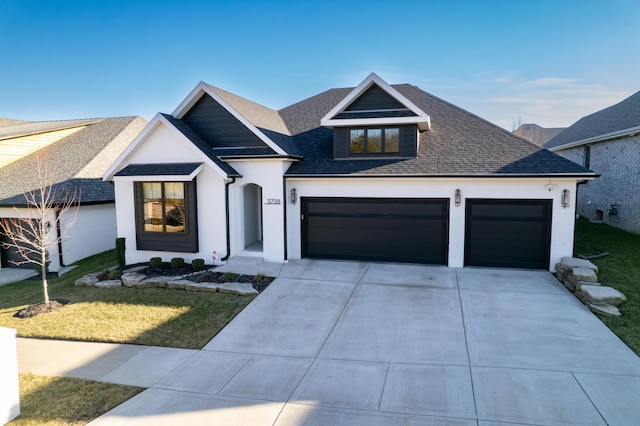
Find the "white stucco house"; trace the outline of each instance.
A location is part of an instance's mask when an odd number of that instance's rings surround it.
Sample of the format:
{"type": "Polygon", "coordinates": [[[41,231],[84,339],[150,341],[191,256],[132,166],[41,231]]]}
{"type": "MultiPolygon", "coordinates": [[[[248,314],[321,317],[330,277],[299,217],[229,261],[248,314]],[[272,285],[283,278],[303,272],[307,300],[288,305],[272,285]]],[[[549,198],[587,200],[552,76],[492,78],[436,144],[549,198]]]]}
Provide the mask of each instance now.
{"type": "Polygon", "coordinates": [[[127,263],[145,262],[153,257],[209,260],[214,249],[223,261],[232,256],[255,256],[277,262],[303,258],[347,259],[447,265],[451,267],[484,266],[549,269],[563,256],[573,255],[576,181],[593,179],[596,173],[512,134],[411,84],[391,85],[373,73],[356,87],[331,89],[276,111],[201,81],[171,114],[157,114],[103,176],[115,185],[118,236],[126,238],[127,263]]]}
{"type": "MultiPolygon", "coordinates": [[[[103,181],[102,176],[106,170],[132,141],[148,122],[142,116],[36,122],[4,121],[0,126],[0,220],[7,219],[20,223],[25,220],[44,221],[48,229],[50,272],[59,272],[61,268],[84,258],[114,248],[116,235],[115,197],[112,183],[103,181]],[[53,198],[52,206],[60,202],[65,193],[74,194],[77,207],[65,213],[56,208],[52,209],[47,217],[39,217],[30,207],[24,193],[38,193],[40,186],[38,176],[38,163],[46,167],[53,198]],[[59,236],[63,241],[55,242],[59,236]]],[[[8,246],[9,238],[0,231],[0,268],[15,267],[34,268],[33,264],[15,265],[24,260],[15,248],[8,246]]]]}
{"type": "Polygon", "coordinates": [[[640,195],[638,191],[640,187],[640,91],[618,103],[584,117],[579,120],[564,131],[548,141],[544,146],[554,152],[599,174],[599,178],[579,186],[577,197],[577,213],[595,222],[600,222],[632,232],[640,235],[640,195]]]}

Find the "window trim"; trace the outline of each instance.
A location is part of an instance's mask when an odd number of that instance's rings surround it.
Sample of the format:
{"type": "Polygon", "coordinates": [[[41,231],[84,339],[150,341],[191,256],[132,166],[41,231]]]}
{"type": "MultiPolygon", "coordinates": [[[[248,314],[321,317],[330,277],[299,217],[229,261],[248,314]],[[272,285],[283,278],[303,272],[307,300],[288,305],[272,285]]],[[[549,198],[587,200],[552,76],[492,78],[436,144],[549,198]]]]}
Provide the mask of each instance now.
{"type": "Polygon", "coordinates": [[[347,139],[348,147],[348,154],[350,157],[385,156],[401,156],[402,138],[402,134],[401,127],[393,126],[382,126],[380,127],[353,127],[348,129],[347,139]],[[380,151],[368,152],[368,135],[369,131],[373,131],[378,129],[380,132],[380,143],[381,147],[380,151]],[[352,152],[352,140],[351,135],[353,131],[364,131],[364,139],[363,152],[352,152]],[[398,147],[397,151],[387,151],[386,148],[387,145],[386,140],[386,131],[391,129],[396,130],[398,135],[398,147]]]}
{"type": "Polygon", "coordinates": [[[161,183],[163,188],[162,190],[164,195],[164,183],[170,183],[174,184],[178,182],[160,181],[134,181],[135,224],[136,222],[136,246],[138,250],[181,252],[194,253],[198,251],[196,180],[192,181],[181,181],[184,185],[185,209],[185,228],[184,232],[168,232],[146,231],[144,225],[144,197],[142,186],[145,183],[161,183]]]}

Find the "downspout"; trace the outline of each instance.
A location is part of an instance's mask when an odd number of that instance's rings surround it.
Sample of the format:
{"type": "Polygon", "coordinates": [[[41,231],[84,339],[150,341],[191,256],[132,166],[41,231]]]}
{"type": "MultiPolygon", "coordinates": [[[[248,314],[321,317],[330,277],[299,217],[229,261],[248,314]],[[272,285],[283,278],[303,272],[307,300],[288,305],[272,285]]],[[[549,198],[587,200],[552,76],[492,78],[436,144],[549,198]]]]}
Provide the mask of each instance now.
{"type": "Polygon", "coordinates": [[[286,178],[287,177],[283,176],[283,214],[284,226],[283,230],[284,238],[284,260],[287,261],[288,259],[287,230],[287,207],[289,202],[289,198],[287,197],[286,186],[286,178]]]}
{"type": "Polygon", "coordinates": [[[64,267],[63,257],[62,240],[62,236],[60,222],[60,210],[56,210],[55,213],[56,233],[58,245],[59,257],[59,261],[60,267],[64,267]]]}
{"type": "Polygon", "coordinates": [[[229,186],[236,182],[236,178],[232,176],[231,181],[225,183],[225,212],[226,218],[225,216],[226,228],[226,255],[219,260],[225,262],[230,256],[230,217],[229,194],[229,186]]]}

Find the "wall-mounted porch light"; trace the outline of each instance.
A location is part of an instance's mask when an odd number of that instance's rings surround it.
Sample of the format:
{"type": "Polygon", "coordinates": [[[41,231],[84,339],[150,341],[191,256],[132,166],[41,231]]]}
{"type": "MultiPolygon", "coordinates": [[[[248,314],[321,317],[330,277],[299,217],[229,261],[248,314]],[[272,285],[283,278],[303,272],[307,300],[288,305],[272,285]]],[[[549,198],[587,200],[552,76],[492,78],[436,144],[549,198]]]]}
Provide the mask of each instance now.
{"type": "Polygon", "coordinates": [[[565,208],[569,207],[570,201],[570,192],[568,189],[564,189],[562,192],[561,200],[561,204],[563,208],[565,208]]]}
{"type": "Polygon", "coordinates": [[[290,202],[293,204],[295,204],[297,200],[297,192],[295,188],[292,188],[290,191],[290,202]]]}
{"type": "Polygon", "coordinates": [[[456,206],[460,206],[461,204],[461,191],[460,189],[456,189],[455,192],[455,204],[456,206]]]}

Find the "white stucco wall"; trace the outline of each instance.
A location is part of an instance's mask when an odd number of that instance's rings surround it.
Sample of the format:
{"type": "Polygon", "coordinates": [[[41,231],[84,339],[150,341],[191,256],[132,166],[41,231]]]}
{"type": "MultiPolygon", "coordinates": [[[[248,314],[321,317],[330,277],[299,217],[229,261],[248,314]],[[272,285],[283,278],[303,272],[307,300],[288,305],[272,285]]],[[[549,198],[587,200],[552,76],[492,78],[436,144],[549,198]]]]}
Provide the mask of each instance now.
{"type": "Polygon", "coordinates": [[[73,221],[73,212],[70,211],[61,216],[60,220],[63,237],[62,247],[63,251],[63,261],[65,265],[69,265],[89,256],[115,248],[116,228],[115,206],[113,203],[105,204],[81,206],[78,210],[75,216],[75,222],[71,223],[71,227],[67,228],[71,221],[73,221]]]}
{"type": "MultiPolygon", "coordinates": [[[[87,257],[111,249],[115,247],[116,227],[114,203],[98,205],[80,206],[74,215],[73,209],[60,216],[61,231],[63,238],[62,244],[63,252],[63,261],[65,265],[69,265],[87,257]]],[[[48,249],[50,261],[49,272],[58,272],[60,268],[59,249],[58,244],[54,242],[57,238],[57,233],[54,227],[56,214],[52,213],[44,219],[53,227],[49,230],[48,249]]],[[[29,211],[24,209],[1,208],[0,217],[11,218],[24,218],[29,216],[29,211]]]]}
{"type": "Polygon", "coordinates": [[[522,199],[552,199],[552,226],[549,270],[552,270],[562,256],[572,256],[575,213],[575,179],[508,179],[504,178],[496,179],[485,178],[469,179],[434,178],[358,179],[328,178],[324,179],[302,179],[288,178],[287,183],[287,195],[291,188],[296,188],[298,202],[294,205],[287,199],[287,224],[288,258],[299,259],[301,255],[301,208],[300,197],[362,197],[415,198],[450,198],[449,244],[448,267],[462,267],[464,263],[465,198],[522,199]],[[560,200],[563,188],[570,191],[571,201],[569,208],[563,208],[560,200]],[[462,203],[459,207],[455,206],[454,197],[456,188],[462,191],[462,203]],[[550,183],[556,186],[551,190],[546,186],[550,183]]]}

